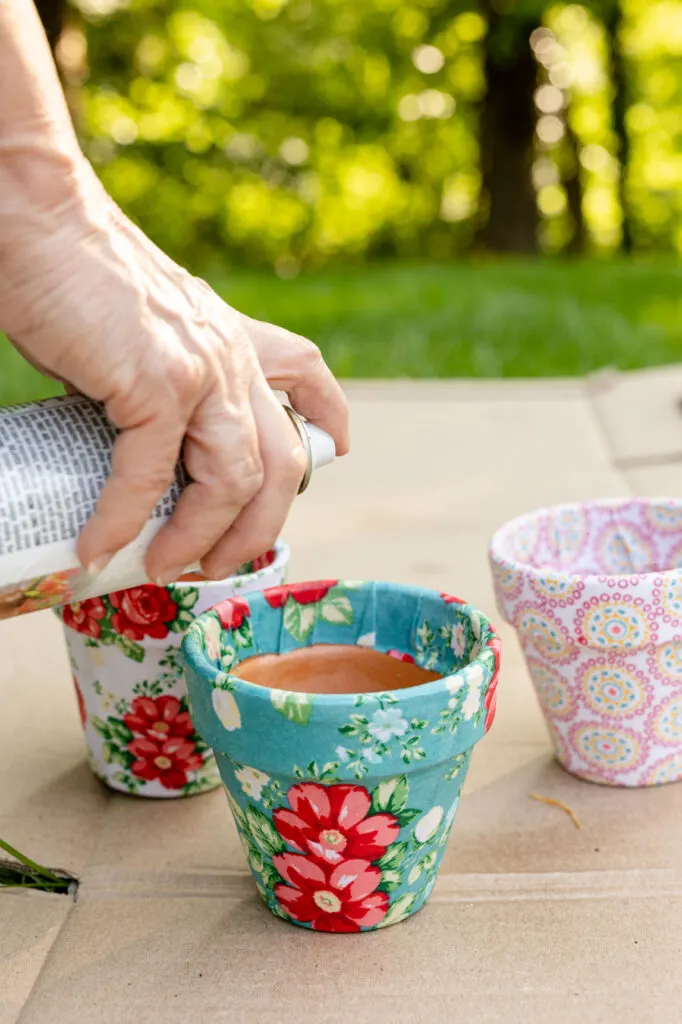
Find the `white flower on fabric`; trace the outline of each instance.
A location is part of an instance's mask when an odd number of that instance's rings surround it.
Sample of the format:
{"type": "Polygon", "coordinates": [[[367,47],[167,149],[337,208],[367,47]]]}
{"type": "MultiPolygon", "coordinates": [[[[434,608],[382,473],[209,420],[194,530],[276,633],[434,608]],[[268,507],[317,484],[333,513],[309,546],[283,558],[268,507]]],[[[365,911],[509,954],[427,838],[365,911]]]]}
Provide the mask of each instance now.
{"type": "Polygon", "coordinates": [[[336,755],[341,762],[345,762],[349,759],[349,755],[348,751],[345,747],[341,746],[337,746],[335,751],[336,755]]]}
{"type": "Polygon", "coordinates": [[[480,708],[481,697],[480,690],[475,688],[469,692],[462,705],[462,711],[464,719],[468,721],[477,713],[480,708]]]}
{"type": "Polygon", "coordinates": [[[466,652],[466,633],[463,624],[459,623],[452,626],[451,640],[450,645],[452,650],[456,657],[460,658],[463,657],[466,652]]]}
{"type": "Polygon", "coordinates": [[[214,689],[212,695],[212,702],[213,708],[217,716],[224,728],[228,731],[233,731],[241,727],[241,717],[237,703],[232,693],[226,690],[218,689],[214,689]]]}
{"type": "Polygon", "coordinates": [[[356,646],[362,647],[373,648],[376,646],[376,632],[371,632],[363,635],[358,638],[356,642],[356,646]]]}
{"type": "Polygon", "coordinates": [[[442,806],[436,805],[421,818],[414,827],[414,835],[418,842],[425,843],[432,839],[439,827],[443,818],[444,812],[442,806]]]}
{"type": "Polygon", "coordinates": [[[369,763],[381,763],[381,757],[376,753],[372,747],[367,747],[362,749],[361,754],[362,758],[369,763]]]}
{"type": "Polygon", "coordinates": [[[469,691],[462,705],[462,712],[464,717],[468,722],[479,711],[481,703],[481,691],[484,681],[484,672],[481,664],[475,664],[467,667],[465,675],[469,691]]]}
{"type": "Polygon", "coordinates": [[[484,678],[484,674],[483,667],[479,664],[472,664],[467,667],[466,672],[466,683],[472,688],[479,689],[483,686],[484,678]]]}
{"type": "Polygon", "coordinates": [[[399,737],[405,734],[408,728],[408,723],[402,716],[399,708],[390,708],[386,710],[377,710],[372,717],[372,721],[368,728],[369,733],[381,742],[388,743],[394,737],[399,737]]]}
{"type": "Polygon", "coordinates": [[[238,780],[244,793],[253,799],[260,800],[263,788],[270,781],[270,777],[262,771],[246,766],[241,769],[235,771],[235,776],[238,780]]]}
{"type": "Polygon", "coordinates": [[[212,660],[220,660],[221,656],[221,628],[220,623],[216,618],[210,617],[203,622],[203,627],[205,650],[208,658],[212,660]]]}
{"type": "Polygon", "coordinates": [[[460,690],[464,683],[464,677],[460,672],[444,679],[446,689],[451,693],[455,694],[460,690]]]}

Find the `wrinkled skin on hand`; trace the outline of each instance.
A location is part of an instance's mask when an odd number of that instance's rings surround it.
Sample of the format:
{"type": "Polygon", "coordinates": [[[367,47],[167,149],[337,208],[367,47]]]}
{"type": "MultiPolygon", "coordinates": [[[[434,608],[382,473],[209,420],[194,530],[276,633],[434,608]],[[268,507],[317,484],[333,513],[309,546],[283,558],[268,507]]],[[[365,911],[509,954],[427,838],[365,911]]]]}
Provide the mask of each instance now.
{"type": "Polygon", "coordinates": [[[47,42],[32,0],[2,0],[0,7],[0,327],[32,364],[79,392],[104,403],[111,421],[121,430],[113,451],[113,471],[79,540],[79,559],[95,574],[115,553],[136,537],[169,484],[181,451],[193,482],[185,489],[172,520],[154,539],[146,556],[149,578],[163,583],[177,578],[186,567],[199,561],[206,576],[219,578],[273,546],[306,467],[300,440],[270,388],[287,391],[296,410],[333,435],[339,455],[348,448],[348,419],[345,398],[314,344],[279,328],[251,320],[228,306],[204,283],[177,266],[122,214],[101,186],[79,148],[47,42]]]}
{"type": "Polygon", "coordinates": [[[208,286],[173,263],[123,215],[104,192],[87,163],[76,168],[77,200],[49,206],[27,224],[14,251],[10,299],[3,304],[2,324],[19,350],[38,368],[85,395],[103,402],[113,423],[122,430],[113,452],[113,472],[79,541],[79,557],[94,573],[101,570],[113,554],[137,535],[170,482],[181,450],[192,482],[182,496],[172,520],[151,543],[146,566],[151,579],[165,582],[177,578],[188,565],[200,561],[205,575],[217,579],[274,544],[305,470],[305,457],[298,438],[271,389],[286,390],[297,410],[333,435],[340,455],[347,449],[347,412],[344,397],[314,344],[275,326],[248,319],[223,302],[208,286]]]}

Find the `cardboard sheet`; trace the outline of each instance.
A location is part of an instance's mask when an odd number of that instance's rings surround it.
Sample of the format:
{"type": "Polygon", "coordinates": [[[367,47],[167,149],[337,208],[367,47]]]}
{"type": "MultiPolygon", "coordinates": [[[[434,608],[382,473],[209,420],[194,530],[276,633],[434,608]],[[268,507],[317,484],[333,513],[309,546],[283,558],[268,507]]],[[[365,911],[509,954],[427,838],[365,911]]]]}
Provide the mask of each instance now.
{"type": "MultiPolygon", "coordinates": [[[[312,935],[277,920],[258,902],[222,791],[163,804],[106,793],[93,779],[85,763],[76,705],[58,624],[49,612],[0,623],[0,835],[48,865],[71,869],[82,879],[77,898],[0,892],[0,1024],[188,1024],[341,1024],[457,1022],[480,1024],[679,1024],[679,955],[682,939],[682,785],[626,792],[580,782],[557,768],[513,632],[500,626],[506,646],[496,725],[477,749],[432,901],[413,919],[374,935],[312,935]],[[560,809],[531,800],[532,792],[564,801],[580,819],[580,831],[560,809]]],[[[538,384],[484,386],[403,384],[352,387],[354,454],[321,476],[295,508],[286,535],[294,551],[292,579],[338,575],[415,582],[465,596],[496,618],[485,545],[492,530],[510,516],[546,503],[629,494],[634,483],[615,469],[586,387],[538,384]]]]}

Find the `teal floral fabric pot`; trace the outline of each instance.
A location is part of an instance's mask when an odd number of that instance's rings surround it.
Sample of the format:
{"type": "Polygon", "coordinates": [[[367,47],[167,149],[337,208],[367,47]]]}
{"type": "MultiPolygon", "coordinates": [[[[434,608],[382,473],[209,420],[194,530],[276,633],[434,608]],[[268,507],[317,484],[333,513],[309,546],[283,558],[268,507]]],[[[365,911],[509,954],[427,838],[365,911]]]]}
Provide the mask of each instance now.
{"type": "Polygon", "coordinates": [[[360,932],[397,923],[421,908],[432,889],[457,808],[473,747],[494,721],[500,643],[488,620],[474,608],[454,598],[425,589],[381,583],[326,581],[275,587],[261,593],[227,600],[195,619],[182,644],[192,719],[199,734],[214,751],[248,861],[261,895],[272,913],[298,925],[321,931],[360,932]],[[372,648],[443,674],[441,680],[385,693],[329,695],[286,692],[248,683],[231,674],[237,662],[258,654],[281,653],[312,644],[346,644],[372,648]]]}

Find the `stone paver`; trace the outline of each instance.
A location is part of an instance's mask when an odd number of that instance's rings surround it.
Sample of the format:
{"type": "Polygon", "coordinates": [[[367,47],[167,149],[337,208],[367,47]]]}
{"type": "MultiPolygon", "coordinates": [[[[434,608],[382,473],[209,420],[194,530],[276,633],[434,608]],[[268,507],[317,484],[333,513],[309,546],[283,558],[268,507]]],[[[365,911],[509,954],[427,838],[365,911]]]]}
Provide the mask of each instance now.
{"type": "Polygon", "coordinates": [[[616,460],[624,466],[674,458],[682,461],[682,367],[663,367],[631,374],[598,374],[591,382],[595,407],[616,460]]]}

